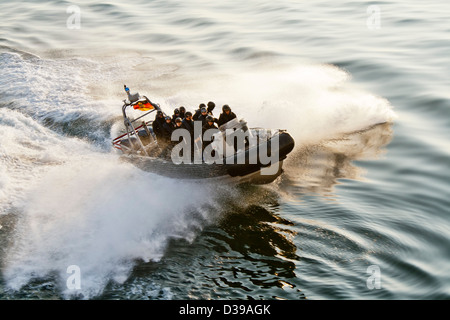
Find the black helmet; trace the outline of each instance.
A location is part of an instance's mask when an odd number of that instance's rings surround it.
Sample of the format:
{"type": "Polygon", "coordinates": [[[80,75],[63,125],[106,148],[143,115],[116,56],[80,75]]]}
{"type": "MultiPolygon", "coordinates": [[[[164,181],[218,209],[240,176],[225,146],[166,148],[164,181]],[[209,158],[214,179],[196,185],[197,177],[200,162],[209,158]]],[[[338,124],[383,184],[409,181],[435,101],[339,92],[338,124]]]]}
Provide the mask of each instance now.
{"type": "Polygon", "coordinates": [[[207,109],[205,108],[201,108],[201,113],[206,113],[207,111],[207,109]]]}
{"type": "Polygon", "coordinates": [[[185,113],[185,117],[192,116],[192,113],[189,111],[188,111],[185,113]]]}
{"type": "Polygon", "coordinates": [[[157,112],[157,116],[159,116],[163,115],[163,112],[159,110],[157,112]]]}
{"type": "Polygon", "coordinates": [[[199,105],[199,109],[206,108],[206,105],[203,103],[202,103],[199,105]]]}
{"type": "Polygon", "coordinates": [[[179,109],[180,113],[183,112],[187,111],[186,110],[184,106],[181,106],[179,109]]]}
{"type": "Polygon", "coordinates": [[[231,109],[228,105],[224,105],[222,109],[224,113],[226,111],[231,111],[231,109]]]}
{"type": "Polygon", "coordinates": [[[179,117],[178,116],[175,120],[176,123],[181,123],[182,121],[183,120],[179,117]]]}
{"type": "Polygon", "coordinates": [[[206,121],[209,122],[214,122],[214,118],[210,115],[209,114],[206,118],[206,121]]]}
{"type": "Polygon", "coordinates": [[[179,114],[180,112],[181,111],[177,108],[175,109],[174,110],[174,114],[179,114]]]}
{"type": "Polygon", "coordinates": [[[210,113],[215,107],[215,103],[211,101],[209,103],[208,101],[207,107],[208,105],[207,109],[210,113]]]}

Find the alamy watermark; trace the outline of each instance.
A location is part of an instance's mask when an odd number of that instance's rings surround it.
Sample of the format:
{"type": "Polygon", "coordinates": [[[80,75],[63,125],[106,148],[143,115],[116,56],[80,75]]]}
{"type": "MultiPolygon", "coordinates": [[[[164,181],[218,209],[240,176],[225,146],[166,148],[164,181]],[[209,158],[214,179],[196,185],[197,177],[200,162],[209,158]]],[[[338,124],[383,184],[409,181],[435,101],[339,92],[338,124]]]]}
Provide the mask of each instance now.
{"type": "Polygon", "coordinates": [[[186,129],[180,128],[173,132],[171,138],[172,142],[181,141],[171,149],[171,159],[174,164],[189,163],[200,164],[204,163],[209,164],[261,164],[261,175],[272,175],[277,173],[279,169],[279,131],[263,130],[259,130],[257,134],[250,130],[244,130],[240,128],[228,128],[221,132],[217,129],[209,129],[202,133],[202,128],[201,121],[194,121],[194,129],[193,134],[186,129]]]}
{"type": "Polygon", "coordinates": [[[67,18],[66,23],[66,25],[68,29],[72,30],[76,30],[81,29],[81,10],[79,6],[75,5],[71,5],[66,9],[66,13],[71,15],[67,18]]]}
{"type": "Polygon", "coordinates": [[[366,25],[369,30],[376,30],[381,29],[381,10],[380,6],[376,5],[371,5],[369,6],[368,6],[366,11],[368,15],[368,17],[366,21],[366,25]]]}
{"type": "Polygon", "coordinates": [[[81,288],[81,270],[79,266],[75,265],[69,265],[66,272],[71,275],[67,278],[66,285],[69,290],[80,290],[81,288]]]}
{"type": "Polygon", "coordinates": [[[381,289],[381,270],[379,266],[375,265],[372,265],[367,268],[367,274],[370,274],[366,281],[366,285],[369,290],[380,289],[381,289]]]}

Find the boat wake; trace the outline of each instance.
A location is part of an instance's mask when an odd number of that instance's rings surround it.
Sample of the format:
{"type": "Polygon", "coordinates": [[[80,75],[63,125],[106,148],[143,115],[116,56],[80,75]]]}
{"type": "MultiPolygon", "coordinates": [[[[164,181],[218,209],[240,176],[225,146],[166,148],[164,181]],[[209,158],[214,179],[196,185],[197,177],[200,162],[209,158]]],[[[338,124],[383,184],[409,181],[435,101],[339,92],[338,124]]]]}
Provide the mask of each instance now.
{"type": "Polygon", "coordinates": [[[163,256],[168,240],[175,238],[180,238],[190,241],[205,224],[212,223],[215,213],[220,211],[215,195],[211,195],[211,186],[187,183],[140,171],[133,166],[119,163],[117,159],[109,156],[97,156],[78,160],[50,169],[29,192],[26,203],[24,203],[14,231],[14,244],[9,248],[4,271],[4,277],[11,288],[17,290],[23,288],[27,283],[36,279],[48,279],[55,271],[60,280],[68,279],[67,268],[73,264],[81,269],[81,289],[77,291],[69,290],[63,280],[59,289],[65,294],[86,298],[98,296],[110,280],[120,283],[124,282],[134,266],[136,260],[147,261],[158,261],[163,256]]]}

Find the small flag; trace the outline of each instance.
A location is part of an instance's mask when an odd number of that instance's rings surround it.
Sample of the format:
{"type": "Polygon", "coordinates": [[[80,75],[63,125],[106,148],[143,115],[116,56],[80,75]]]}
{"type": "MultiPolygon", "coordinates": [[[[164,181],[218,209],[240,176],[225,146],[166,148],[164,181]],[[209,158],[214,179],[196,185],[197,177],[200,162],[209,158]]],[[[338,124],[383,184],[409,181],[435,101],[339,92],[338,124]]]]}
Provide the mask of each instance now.
{"type": "Polygon", "coordinates": [[[154,106],[148,102],[146,101],[144,102],[139,102],[132,107],[136,110],[137,109],[138,109],[142,111],[148,111],[154,109],[154,106]]]}

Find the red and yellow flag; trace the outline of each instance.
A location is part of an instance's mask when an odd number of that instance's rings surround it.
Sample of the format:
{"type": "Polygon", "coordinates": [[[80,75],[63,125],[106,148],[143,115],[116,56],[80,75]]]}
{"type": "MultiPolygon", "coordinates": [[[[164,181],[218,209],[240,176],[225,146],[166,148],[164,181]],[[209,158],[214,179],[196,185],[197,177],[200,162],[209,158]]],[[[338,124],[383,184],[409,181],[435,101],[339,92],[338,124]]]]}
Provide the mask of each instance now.
{"type": "Polygon", "coordinates": [[[153,105],[152,105],[148,102],[144,101],[146,102],[139,102],[132,107],[136,110],[137,109],[138,109],[142,111],[148,111],[154,109],[153,105]]]}

